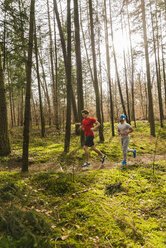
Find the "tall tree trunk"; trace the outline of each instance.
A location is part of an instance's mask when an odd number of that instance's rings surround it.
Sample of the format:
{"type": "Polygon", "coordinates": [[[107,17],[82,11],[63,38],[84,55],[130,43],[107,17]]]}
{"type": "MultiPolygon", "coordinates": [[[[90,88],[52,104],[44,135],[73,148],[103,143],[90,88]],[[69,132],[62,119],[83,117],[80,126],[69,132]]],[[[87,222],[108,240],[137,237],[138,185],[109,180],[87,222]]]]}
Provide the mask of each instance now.
{"type": "Polygon", "coordinates": [[[149,55],[148,49],[147,34],[146,27],[145,10],[145,4],[144,0],[141,0],[142,19],[143,30],[144,38],[144,44],[145,54],[146,64],[147,82],[148,93],[149,107],[149,116],[150,128],[150,132],[152,136],[155,136],[155,125],[154,118],[153,105],[153,101],[151,87],[151,79],[150,72],[149,55]]]}
{"type": "Polygon", "coordinates": [[[90,20],[91,36],[92,55],[93,59],[93,63],[94,79],[94,87],[96,98],[96,112],[98,120],[101,124],[99,128],[99,133],[100,141],[102,142],[104,141],[103,130],[103,126],[101,122],[101,112],[100,99],[98,83],[97,73],[96,62],[96,57],[95,46],[94,29],[93,16],[92,1],[89,1],[89,8],[90,20]]]}
{"type": "Polygon", "coordinates": [[[110,108],[111,124],[112,132],[112,136],[115,136],[114,127],[114,109],[112,95],[112,90],[111,79],[110,62],[109,44],[108,33],[108,27],[107,22],[108,24],[107,17],[107,11],[106,0],[104,0],[105,17],[104,19],[105,29],[105,38],[106,54],[107,70],[108,84],[109,88],[110,100],[110,108]]]}
{"type": "Polygon", "coordinates": [[[42,58],[39,52],[39,58],[42,69],[42,76],[44,83],[43,82],[42,87],[45,93],[46,101],[47,99],[48,111],[48,123],[50,127],[51,125],[51,106],[49,94],[47,85],[45,72],[42,58]]]}
{"type": "Polygon", "coordinates": [[[158,94],[159,104],[160,120],[160,126],[163,127],[164,125],[163,123],[164,119],[163,108],[162,97],[161,82],[161,76],[160,61],[160,52],[159,37],[158,23],[157,10],[158,12],[157,5],[157,1],[156,3],[156,9],[155,14],[156,20],[156,24],[157,40],[157,52],[158,68],[158,77],[157,84],[158,94]]]}
{"type": "Polygon", "coordinates": [[[101,29],[99,21],[99,16],[100,8],[98,0],[97,0],[96,5],[97,3],[97,18],[96,16],[98,24],[97,33],[98,50],[99,62],[99,71],[98,75],[99,87],[100,96],[101,112],[101,118],[102,126],[104,122],[104,118],[103,101],[103,85],[102,72],[102,68],[101,51],[101,29]]]}
{"type": "Polygon", "coordinates": [[[141,81],[141,76],[142,75],[138,74],[138,82],[140,87],[140,91],[141,103],[141,107],[142,109],[143,119],[147,118],[145,117],[144,108],[144,104],[143,93],[141,81]]]}
{"type": "Polygon", "coordinates": [[[125,106],[123,97],[122,92],[120,81],[118,69],[116,54],[114,44],[114,35],[113,31],[112,18],[112,13],[111,0],[109,0],[110,12],[110,22],[111,30],[112,44],[113,52],[115,67],[117,80],[119,92],[120,97],[123,110],[123,111],[126,116],[127,123],[128,122],[129,122],[126,109],[125,106]]]}
{"type": "MultiPolygon", "coordinates": [[[[58,1],[54,0],[54,9],[56,17],[58,27],[60,36],[61,43],[63,55],[65,68],[66,77],[67,77],[68,71],[67,60],[67,56],[65,40],[61,24],[59,14],[57,4],[57,2],[58,1]]],[[[75,97],[73,92],[72,83],[70,86],[71,94],[71,98],[73,110],[75,121],[78,122],[78,113],[77,111],[75,97]]]]}
{"type": "Polygon", "coordinates": [[[164,87],[164,91],[165,105],[165,116],[166,114],[166,77],[165,66],[164,51],[164,46],[162,43],[162,65],[163,73],[164,87]]]}
{"type": "Polygon", "coordinates": [[[47,0],[47,9],[48,19],[49,33],[50,51],[50,55],[51,69],[52,85],[52,92],[53,102],[54,118],[54,123],[55,125],[56,111],[57,111],[56,108],[56,98],[55,93],[56,89],[55,82],[54,65],[53,58],[53,48],[52,33],[51,27],[50,16],[49,1],[47,0]]]}
{"type": "Polygon", "coordinates": [[[24,104],[24,89],[25,88],[21,87],[21,108],[20,112],[21,118],[20,122],[21,126],[23,126],[24,112],[23,114],[24,110],[23,112],[24,104]]]}
{"type": "Polygon", "coordinates": [[[45,137],[45,122],[43,110],[42,98],[41,93],[40,77],[39,70],[38,52],[37,40],[36,29],[36,22],[33,24],[35,25],[34,32],[34,39],[35,49],[36,65],[37,76],[38,86],[39,99],[40,109],[41,126],[41,136],[44,137],[45,137]]]}
{"type": "MultiPolygon", "coordinates": [[[[77,88],[78,106],[78,111],[79,123],[82,119],[82,117],[81,110],[85,109],[84,108],[83,91],[82,73],[82,66],[81,53],[80,36],[80,30],[79,19],[78,4],[78,0],[74,0],[74,15],[75,33],[75,49],[76,55],[77,73],[77,88]]],[[[84,143],[84,133],[85,132],[81,131],[81,145],[85,144],[84,143]]]]}
{"type": "Polygon", "coordinates": [[[55,18],[55,11],[54,13],[54,35],[55,39],[54,37],[55,49],[55,112],[56,110],[55,115],[55,125],[57,130],[59,130],[60,129],[59,124],[59,113],[58,115],[59,110],[58,97],[58,58],[57,43],[56,27],[55,18]]]}
{"type": "Polygon", "coordinates": [[[132,70],[131,74],[132,72],[131,79],[131,87],[132,103],[132,119],[134,122],[134,126],[136,127],[135,111],[135,103],[134,88],[135,83],[134,82],[134,55],[132,43],[131,34],[130,20],[128,10],[128,3],[127,5],[127,13],[128,21],[129,35],[130,47],[131,63],[131,68],[132,70]]]}
{"type": "Polygon", "coordinates": [[[3,39],[3,69],[5,73],[6,56],[6,11],[5,9],[4,23],[3,39]]]}
{"type": "Polygon", "coordinates": [[[66,152],[69,152],[70,143],[71,129],[71,9],[70,4],[71,4],[70,0],[67,0],[67,57],[66,64],[67,68],[66,69],[67,75],[66,81],[67,79],[67,106],[66,123],[65,141],[64,147],[64,151],[66,152]]]}
{"type": "Polygon", "coordinates": [[[4,79],[4,75],[2,63],[1,52],[1,48],[0,50],[0,156],[7,156],[11,151],[9,139],[8,130],[7,112],[6,99],[5,90],[4,79]]]}
{"type": "Polygon", "coordinates": [[[28,170],[28,164],[29,146],[29,137],[30,119],[30,107],[31,89],[31,78],[32,60],[33,41],[34,25],[34,14],[35,0],[31,0],[30,15],[30,20],[29,37],[28,54],[28,58],[26,72],[27,83],[26,86],[26,90],[25,109],[24,121],[23,140],[23,147],[22,166],[22,172],[27,172],[28,170]]]}

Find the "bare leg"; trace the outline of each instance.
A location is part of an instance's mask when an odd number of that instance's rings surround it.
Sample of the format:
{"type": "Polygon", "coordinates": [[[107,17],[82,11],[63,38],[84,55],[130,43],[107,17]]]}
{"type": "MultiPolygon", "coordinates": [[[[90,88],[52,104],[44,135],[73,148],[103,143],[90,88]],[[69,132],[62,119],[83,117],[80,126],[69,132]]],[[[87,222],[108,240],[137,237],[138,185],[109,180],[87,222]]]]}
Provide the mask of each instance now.
{"type": "Polygon", "coordinates": [[[103,157],[104,155],[101,151],[94,146],[92,146],[91,149],[97,153],[99,155],[103,157]]]}
{"type": "Polygon", "coordinates": [[[84,146],[83,148],[84,148],[86,158],[86,162],[89,162],[89,153],[88,146],[84,146]]]}

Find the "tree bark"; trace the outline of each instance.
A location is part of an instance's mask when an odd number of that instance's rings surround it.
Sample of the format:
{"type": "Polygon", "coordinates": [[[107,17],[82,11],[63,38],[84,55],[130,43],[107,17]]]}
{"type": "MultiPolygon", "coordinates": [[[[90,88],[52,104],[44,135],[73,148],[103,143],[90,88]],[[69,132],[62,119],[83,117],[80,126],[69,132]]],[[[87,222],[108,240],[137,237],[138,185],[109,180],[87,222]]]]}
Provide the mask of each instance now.
{"type": "MultiPolygon", "coordinates": [[[[78,0],[74,0],[74,15],[75,33],[75,48],[76,56],[77,74],[77,88],[78,106],[78,114],[79,122],[82,121],[82,117],[81,110],[85,109],[84,108],[83,91],[82,71],[82,67],[81,52],[80,35],[79,15],[78,8],[78,0]]],[[[85,138],[84,137],[84,133],[85,132],[81,131],[81,145],[85,144],[84,143],[85,138]]]]}
{"type": "Polygon", "coordinates": [[[146,65],[147,83],[148,94],[149,106],[149,116],[150,128],[150,132],[152,136],[155,136],[155,125],[154,118],[153,105],[153,101],[151,87],[151,80],[150,71],[149,56],[148,47],[147,34],[146,27],[145,10],[145,4],[144,0],[141,0],[142,19],[143,30],[144,38],[144,45],[145,53],[146,65]]]}
{"type": "Polygon", "coordinates": [[[71,8],[70,4],[71,4],[70,0],[67,0],[67,52],[66,69],[67,75],[66,73],[67,79],[66,77],[67,83],[67,106],[66,123],[65,141],[64,148],[64,152],[69,152],[70,143],[71,129],[71,8]]]}
{"type": "Polygon", "coordinates": [[[107,22],[108,24],[107,17],[107,13],[106,0],[104,0],[105,17],[104,19],[105,29],[105,38],[106,54],[107,71],[107,77],[109,89],[110,99],[110,108],[111,124],[112,132],[112,136],[115,136],[114,125],[114,110],[112,94],[111,76],[110,65],[110,59],[109,46],[108,31],[108,27],[107,22]]]}
{"type": "Polygon", "coordinates": [[[123,110],[123,111],[126,116],[127,123],[128,122],[129,122],[126,109],[125,106],[123,97],[122,92],[120,81],[118,69],[116,54],[114,44],[114,35],[113,31],[112,18],[112,13],[111,0],[109,0],[110,10],[110,22],[111,30],[112,44],[113,52],[115,67],[117,80],[119,92],[120,97],[123,110]]]}
{"type": "Polygon", "coordinates": [[[96,58],[95,45],[94,30],[93,26],[94,26],[93,20],[93,16],[92,1],[89,1],[89,8],[90,20],[91,36],[92,55],[93,59],[93,64],[94,80],[94,87],[96,98],[96,112],[98,120],[101,124],[99,128],[99,132],[100,142],[102,142],[104,141],[103,130],[103,126],[101,122],[101,112],[100,99],[98,83],[97,73],[96,62],[96,58]]]}
{"type": "Polygon", "coordinates": [[[34,32],[34,39],[35,49],[36,65],[37,76],[38,86],[39,99],[40,111],[41,127],[41,136],[44,137],[45,137],[45,120],[43,110],[43,106],[41,92],[40,78],[39,69],[38,53],[37,39],[36,30],[36,22],[33,24],[35,25],[34,32]]]}
{"type": "Polygon", "coordinates": [[[26,86],[26,90],[25,109],[24,121],[23,140],[23,147],[22,166],[22,172],[27,172],[28,170],[28,166],[29,148],[29,137],[30,119],[30,107],[31,89],[31,78],[32,60],[33,41],[34,23],[34,14],[35,0],[31,0],[30,15],[30,20],[29,37],[28,54],[28,58],[26,72],[27,83],[26,86]]]}
{"type": "Polygon", "coordinates": [[[6,97],[5,93],[4,76],[3,68],[2,64],[1,49],[0,50],[0,156],[5,156],[9,155],[11,151],[9,139],[8,128],[7,114],[6,97]]]}

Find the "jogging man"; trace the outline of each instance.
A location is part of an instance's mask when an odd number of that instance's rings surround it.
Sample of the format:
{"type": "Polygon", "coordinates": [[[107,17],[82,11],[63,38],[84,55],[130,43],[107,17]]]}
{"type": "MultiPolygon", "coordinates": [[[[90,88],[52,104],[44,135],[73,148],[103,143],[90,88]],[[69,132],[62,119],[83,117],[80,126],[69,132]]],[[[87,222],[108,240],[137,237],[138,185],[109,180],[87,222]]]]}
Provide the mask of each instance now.
{"type": "Polygon", "coordinates": [[[128,164],[127,163],[127,152],[133,152],[133,156],[135,159],[136,155],[136,150],[132,149],[128,149],[129,139],[130,141],[129,134],[129,133],[133,132],[133,129],[130,124],[129,124],[125,122],[126,116],[124,115],[120,115],[120,122],[117,127],[118,129],[118,134],[121,135],[121,140],[123,155],[123,160],[121,164],[124,165],[128,164]]]}
{"type": "Polygon", "coordinates": [[[83,128],[81,129],[85,130],[85,134],[86,138],[84,148],[83,146],[85,153],[86,157],[86,161],[83,165],[83,167],[86,167],[90,166],[89,159],[89,152],[88,147],[89,147],[94,151],[100,156],[101,156],[101,160],[102,164],[103,164],[107,156],[103,154],[100,150],[95,147],[94,142],[94,133],[93,131],[97,129],[100,125],[100,123],[94,118],[89,117],[89,111],[87,110],[82,110],[81,112],[84,119],[82,120],[82,124],[80,128],[83,128]]]}

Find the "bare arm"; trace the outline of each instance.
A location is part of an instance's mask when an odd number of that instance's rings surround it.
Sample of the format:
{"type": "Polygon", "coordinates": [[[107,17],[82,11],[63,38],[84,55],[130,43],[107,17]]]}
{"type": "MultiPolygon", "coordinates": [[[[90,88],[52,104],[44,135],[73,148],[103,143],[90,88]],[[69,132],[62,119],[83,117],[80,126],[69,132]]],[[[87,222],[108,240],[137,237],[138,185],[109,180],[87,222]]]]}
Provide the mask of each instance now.
{"type": "Polygon", "coordinates": [[[93,131],[97,129],[100,125],[100,124],[97,120],[95,123],[95,127],[91,128],[91,131],[93,131]]]}
{"type": "Polygon", "coordinates": [[[125,132],[124,135],[128,135],[130,133],[134,131],[134,130],[131,126],[128,130],[128,131],[125,132]]]}

